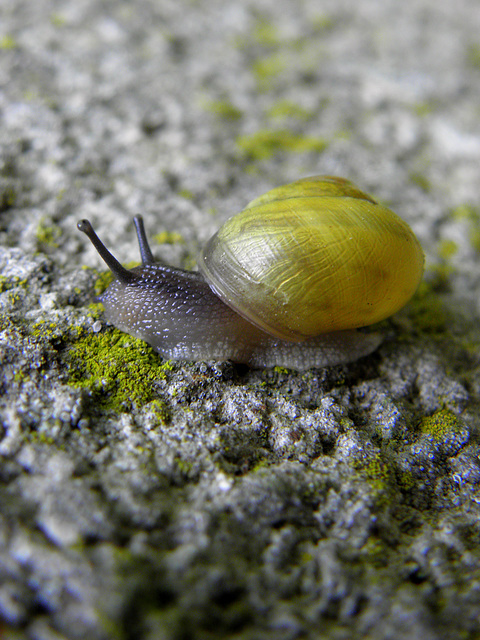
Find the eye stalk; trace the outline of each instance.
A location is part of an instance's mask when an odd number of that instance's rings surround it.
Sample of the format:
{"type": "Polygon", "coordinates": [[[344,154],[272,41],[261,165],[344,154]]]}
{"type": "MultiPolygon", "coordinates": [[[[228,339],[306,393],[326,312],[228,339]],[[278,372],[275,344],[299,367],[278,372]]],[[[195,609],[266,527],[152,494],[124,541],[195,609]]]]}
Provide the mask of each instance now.
{"type": "Polygon", "coordinates": [[[132,218],[136,229],[137,237],[141,256],[142,264],[143,265],[151,264],[155,263],[155,259],[149,245],[144,226],[143,218],[140,214],[132,218]]]}
{"type": "Polygon", "coordinates": [[[135,280],[135,274],[124,268],[105,246],[99,238],[93,228],[89,220],[83,219],[77,223],[78,230],[85,234],[89,239],[101,257],[117,279],[123,283],[126,284],[135,280]]]}

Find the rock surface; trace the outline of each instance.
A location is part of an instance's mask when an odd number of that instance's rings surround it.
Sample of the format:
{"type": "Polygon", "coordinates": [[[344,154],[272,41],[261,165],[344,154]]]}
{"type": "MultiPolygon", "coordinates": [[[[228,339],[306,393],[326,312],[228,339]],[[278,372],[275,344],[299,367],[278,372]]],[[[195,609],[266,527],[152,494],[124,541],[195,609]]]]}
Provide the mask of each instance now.
{"type": "Polygon", "coordinates": [[[480,164],[480,4],[475,0],[346,1],[221,0],[136,0],[129,2],[18,0],[3,3],[0,36],[0,634],[5,638],[167,640],[225,638],[423,640],[480,637],[480,217],[478,168],[480,164]],[[199,247],[228,216],[271,187],[314,173],[346,176],[396,210],[415,230],[426,252],[425,282],[409,305],[381,327],[386,337],[378,352],[352,365],[298,373],[280,369],[250,370],[228,363],[164,363],[144,344],[107,326],[94,299],[106,280],[98,257],[75,223],[88,217],[122,263],[134,263],[138,256],[131,218],[140,211],[157,240],[155,255],[176,266],[193,267],[199,247]]]}

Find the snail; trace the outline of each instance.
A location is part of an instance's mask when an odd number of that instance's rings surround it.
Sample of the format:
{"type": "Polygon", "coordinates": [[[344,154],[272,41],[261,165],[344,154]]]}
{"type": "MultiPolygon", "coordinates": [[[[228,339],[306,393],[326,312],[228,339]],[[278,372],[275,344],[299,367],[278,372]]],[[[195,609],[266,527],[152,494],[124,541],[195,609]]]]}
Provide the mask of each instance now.
{"type": "Polygon", "coordinates": [[[101,297],[107,320],[123,331],[146,341],[165,358],[185,360],[230,360],[254,367],[283,366],[300,370],[350,362],[373,352],[383,339],[378,332],[364,332],[355,330],[387,318],[406,304],[416,290],[423,273],[424,254],[410,227],[394,213],[378,203],[346,179],[330,176],[313,176],[276,188],[255,199],[241,212],[228,220],[207,242],[200,255],[198,272],[187,271],[155,262],[140,215],[134,218],[142,262],[141,266],[128,270],[120,264],[99,239],[88,220],[79,221],[78,229],[86,234],[116,278],[101,297]]]}

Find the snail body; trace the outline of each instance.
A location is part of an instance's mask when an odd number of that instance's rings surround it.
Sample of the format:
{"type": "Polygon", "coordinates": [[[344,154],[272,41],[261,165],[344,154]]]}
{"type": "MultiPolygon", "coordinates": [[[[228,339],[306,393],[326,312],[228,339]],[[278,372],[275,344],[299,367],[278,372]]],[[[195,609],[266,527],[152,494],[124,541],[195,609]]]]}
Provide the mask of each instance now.
{"type": "Polygon", "coordinates": [[[130,270],[123,268],[99,240],[88,221],[78,222],[78,228],[88,236],[116,277],[102,297],[107,320],[125,332],[145,340],[165,358],[188,360],[230,360],[258,367],[278,365],[299,369],[350,362],[374,351],[382,340],[378,333],[364,333],[353,330],[382,320],[399,310],[415,292],[423,273],[423,253],[411,229],[400,218],[344,179],[318,175],[275,189],[251,202],[246,209],[229,220],[205,245],[199,260],[200,273],[184,271],[155,262],[147,241],[141,217],[134,218],[143,265],[130,270]]]}

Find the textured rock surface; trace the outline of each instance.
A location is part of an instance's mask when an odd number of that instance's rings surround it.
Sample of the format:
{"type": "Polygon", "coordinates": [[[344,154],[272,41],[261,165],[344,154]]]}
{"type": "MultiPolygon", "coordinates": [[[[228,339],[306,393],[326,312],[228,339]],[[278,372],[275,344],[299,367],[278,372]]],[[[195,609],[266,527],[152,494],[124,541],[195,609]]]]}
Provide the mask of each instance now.
{"type": "Polygon", "coordinates": [[[2,3],[0,26],[0,593],[0,634],[8,638],[165,640],[227,638],[422,639],[480,637],[480,413],[480,221],[478,169],[480,158],[480,7],[477,0],[302,1],[138,0],[128,2],[18,0],[2,3]],[[142,211],[148,228],[160,234],[155,254],[175,265],[192,266],[200,244],[231,214],[271,187],[318,172],[345,175],[387,203],[412,225],[426,251],[425,283],[409,306],[381,327],[387,337],[377,353],[353,365],[299,373],[281,370],[249,371],[228,363],[164,363],[145,345],[106,326],[95,300],[102,264],[74,223],[87,216],[123,263],[138,260],[131,217],[142,211]]]}

